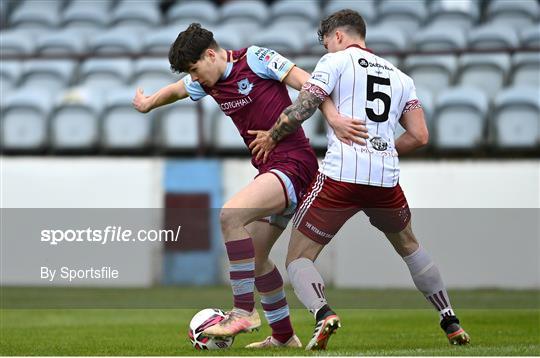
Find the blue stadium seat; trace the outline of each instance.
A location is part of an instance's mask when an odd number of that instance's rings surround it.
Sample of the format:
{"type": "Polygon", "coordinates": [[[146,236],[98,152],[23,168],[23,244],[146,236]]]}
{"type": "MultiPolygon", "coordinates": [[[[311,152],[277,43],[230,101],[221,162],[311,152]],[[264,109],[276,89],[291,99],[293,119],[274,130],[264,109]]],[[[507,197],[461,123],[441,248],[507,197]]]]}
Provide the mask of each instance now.
{"type": "Polygon", "coordinates": [[[379,5],[379,14],[378,14],[380,21],[377,25],[384,26],[391,26],[407,33],[410,35],[420,27],[424,22],[428,15],[424,0],[409,0],[405,1],[401,0],[386,0],[379,5]]]}
{"type": "Polygon", "coordinates": [[[20,4],[17,8],[15,8],[9,19],[9,24],[11,27],[35,29],[50,29],[58,27],[60,23],[60,9],[62,4],[60,1],[50,0],[26,0],[20,4]]]}
{"type": "Polygon", "coordinates": [[[102,0],[98,1],[76,0],[72,0],[67,6],[62,14],[61,21],[63,27],[73,29],[86,30],[101,31],[109,25],[111,15],[112,5],[115,0],[102,0]]]}
{"type": "Polygon", "coordinates": [[[47,124],[48,118],[52,105],[51,93],[40,89],[22,89],[3,96],[0,118],[1,137],[2,149],[6,151],[15,151],[36,152],[43,151],[47,145],[47,124]]]}
{"type": "Polygon", "coordinates": [[[89,46],[89,51],[99,54],[115,55],[136,54],[141,53],[142,45],[140,39],[141,35],[132,29],[120,27],[121,28],[113,28],[110,30],[99,33],[94,36],[90,39],[89,46]]]}
{"type": "Polygon", "coordinates": [[[70,29],[47,33],[37,37],[36,52],[41,55],[73,55],[84,54],[87,50],[87,39],[84,33],[82,32],[70,29]]]}
{"type": "Polygon", "coordinates": [[[477,24],[480,16],[480,2],[476,0],[433,0],[429,5],[429,13],[428,26],[432,27],[443,26],[447,28],[451,27],[455,29],[469,29],[477,24]]]}
{"type": "Polygon", "coordinates": [[[511,84],[516,85],[525,86],[523,85],[540,87],[540,53],[534,53],[530,52],[520,53],[519,52],[514,54],[512,61],[512,71],[511,84]]]}
{"type": "Polygon", "coordinates": [[[517,29],[523,28],[525,26],[532,24],[540,18],[540,6],[537,0],[492,0],[487,5],[487,17],[490,24],[498,25],[503,28],[508,27],[513,27],[517,29]]]}
{"type": "Polygon", "coordinates": [[[491,98],[505,85],[508,74],[510,70],[510,55],[503,53],[483,53],[481,54],[468,54],[462,55],[459,61],[459,66],[457,83],[463,86],[475,87],[482,90],[491,98]]]}
{"type": "Polygon", "coordinates": [[[72,81],[75,75],[76,63],[74,60],[29,60],[24,63],[19,86],[33,88],[44,91],[44,90],[55,93],[68,86],[72,81]]]}
{"type": "Polygon", "coordinates": [[[220,10],[221,14],[221,21],[226,24],[231,23],[251,23],[261,25],[265,25],[269,18],[270,12],[264,1],[258,0],[233,0],[222,5],[220,10]]]}
{"type": "Polygon", "coordinates": [[[36,45],[35,40],[33,36],[27,32],[19,30],[8,30],[0,32],[0,52],[4,55],[30,55],[34,53],[36,45]]]}
{"type": "Polygon", "coordinates": [[[436,104],[434,126],[434,144],[437,149],[442,150],[467,150],[471,151],[477,149],[485,144],[486,119],[488,107],[488,100],[486,96],[482,91],[475,88],[463,87],[454,87],[443,92],[437,97],[436,104]]]}
{"type": "Polygon", "coordinates": [[[465,32],[463,29],[454,27],[453,25],[445,24],[436,24],[419,30],[413,37],[413,42],[417,50],[422,51],[429,51],[460,50],[465,48],[467,43],[465,32]]]}
{"type": "Polygon", "coordinates": [[[285,29],[281,26],[275,26],[265,29],[265,31],[253,34],[250,40],[252,44],[260,46],[267,47],[284,54],[301,51],[304,47],[304,42],[301,33],[294,31],[289,31],[285,29]]]}
{"type": "Polygon", "coordinates": [[[187,22],[184,26],[178,25],[169,26],[160,28],[155,31],[149,31],[142,34],[142,52],[149,54],[155,54],[164,55],[168,54],[170,47],[176,39],[181,31],[185,30],[189,24],[187,22]]]}
{"type": "Polygon", "coordinates": [[[178,81],[179,76],[172,73],[170,68],[170,64],[166,58],[141,58],[134,63],[133,87],[140,87],[144,89],[145,93],[152,94],[161,88],[177,81],[178,81]]]}
{"type": "Polygon", "coordinates": [[[356,11],[362,16],[366,23],[369,30],[372,24],[376,23],[377,18],[377,14],[375,6],[373,1],[369,0],[333,0],[328,2],[324,8],[324,12],[323,13],[325,17],[331,15],[331,14],[343,9],[351,9],[356,11]]]}
{"type": "Polygon", "coordinates": [[[138,112],[133,108],[132,101],[135,92],[132,87],[118,89],[108,94],[106,100],[102,116],[102,135],[101,142],[104,150],[109,151],[140,151],[145,149],[151,144],[152,134],[153,119],[155,112],[144,114],[138,112]]]}
{"type": "Polygon", "coordinates": [[[103,107],[103,98],[102,93],[89,88],[72,88],[63,93],[60,97],[51,116],[51,146],[53,150],[64,152],[88,152],[96,150],[100,140],[99,125],[99,120],[103,107]]]}
{"type": "Polygon", "coordinates": [[[495,142],[498,147],[502,149],[534,149],[539,147],[540,143],[540,91],[538,87],[524,86],[517,86],[506,89],[498,94],[494,102],[494,106],[493,127],[495,135],[495,142]]]}
{"type": "Polygon", "coordinates": [[[371,49],[376,53],[403,51],[408,49],[408,35],[393,26],[388,25],[386,26],[376,26],[368,29],[366,36],[366,46],[371,49]]]}
{"type": "Polygon", "coordinates": [[[0,97],[4,97],[18,86],[22,71],[22,65],[20,61],[14,60],[0,60],[0,93],[2,94],[0,97]]]}
{"type": "Polygon", "coordinates": [[[122,0],[116,7],[113,12],[111,21],[114,26],[117,27],[141,28],[147,30],[153,30],[161,25],[161,14],[156,0],[152,1],[147,0],[143,1],[137,0],[122,0]]]}
{"type": "Polygon", "coordinates": [[[163,108],[163,113],[157,117],[157,127],[156,129],[157,139],[156,143],[165,151],[194,151],[197,147],[199,142],[198,119],[198,112],[197,103],[187,99],[163,108]]]}
{"type": "Polygon", "coordinates": [[[453,83],[457,68],[457,60],[455,56],[451,55],[432,55],[428,56],[422,55],[415,55],[406,57],[404,64],[405,71],[414,81],[416,86],[431,90],[435,94],[448,87],[453,83]]]}
{"type": "Polygon", "coordinates": [[[198,22],[205,26],[211,25],[215,23],[219,20],[219,12],[215,5],[211,2],[206,0],[201,0],[199,1],[190,1],[177,3],[168,10],[167,17],[167,21],[169,24],[190,22],[198,22]]]}
{"type": "Polygon", "coordinates": [[[519,40],[515,31],[511,28],[507,28],[494,25],[485,25],[471,29],[468,36],[468,44],[470,48],[477,49],[500,49],[515,48],[519,46],[519,40]]]}
{"type": "Polygon", "coordinates": [[[131,78],[133,69],[133,65],[131,60],[124,58],[115,59],[93,58],[84,61],[80,67],[80,79],[79,84],[98,90],[113,90],[118,87],[122,87],[128,84],[131,78]]]}
{"type": "Polygon", "coordinates": [[[540,26],[536,25],[523,29],[520,33],[520,40],[521,46],[529,48],[540,48],[540,26]]]}

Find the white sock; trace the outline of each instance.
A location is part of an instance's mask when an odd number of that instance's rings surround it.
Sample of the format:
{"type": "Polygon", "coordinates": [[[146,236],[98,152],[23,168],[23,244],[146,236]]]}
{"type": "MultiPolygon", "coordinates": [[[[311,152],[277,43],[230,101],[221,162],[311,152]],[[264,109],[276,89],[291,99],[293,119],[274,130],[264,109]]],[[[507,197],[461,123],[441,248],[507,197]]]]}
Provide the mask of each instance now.
{"type": "Polygon", "coordinates": [[[295,293],[299,299],[312,314],[316,314],[317,311],[327,303],[324,291],[324,281],[311,260],[304,258],[299,258],[290,263],[287,269],[290,280],[294,288],[295,293]]]}
{"type": "Polygon", "coordinates": [[[438,269],[427,252],[421,245],[419,248],[412,254],[403,258],[408,267],[416,287],[423,293],[426,298],[434,307],[439,312],[441,320],[445,317],[455,315],[452,309],[449,298],[440,273],[438,269]]]}

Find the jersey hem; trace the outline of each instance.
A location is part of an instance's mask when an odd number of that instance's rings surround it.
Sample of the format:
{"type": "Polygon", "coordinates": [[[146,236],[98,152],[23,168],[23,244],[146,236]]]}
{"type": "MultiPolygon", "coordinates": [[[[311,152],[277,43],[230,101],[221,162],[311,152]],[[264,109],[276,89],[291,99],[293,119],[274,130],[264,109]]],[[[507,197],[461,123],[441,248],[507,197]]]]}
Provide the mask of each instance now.
{"type": "Polygon", "coordinates": [[[395,185],[390,184],[376,185],[373,184],[373,181],[368,181],[352,179],[335,176],[321,170],[318,171],[327,177],[328,177],[336,181],[349,183],[354,184],[366,185],[370,186],[379,187],[384,187],[391,188],[396,187],[399,183],[399,177],[395,185]]]}

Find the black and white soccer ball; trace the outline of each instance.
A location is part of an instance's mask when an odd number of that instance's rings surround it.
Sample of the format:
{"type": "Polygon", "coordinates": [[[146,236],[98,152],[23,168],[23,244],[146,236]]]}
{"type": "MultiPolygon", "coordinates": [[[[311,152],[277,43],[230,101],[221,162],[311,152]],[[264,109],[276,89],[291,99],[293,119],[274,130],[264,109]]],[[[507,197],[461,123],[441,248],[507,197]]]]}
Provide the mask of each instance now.
{"type": "Polygon", "coordinates": [[[225,313],[219,309],[208,308],[202,310],[195,314],[190,323],[188,335],[191,342],[196,349],[209,350],[222,349],[229,348],[232,344],[234,340],[234,337],[228,337],[218,338],[205,336],[203,332],[205,329],[218,323],[225,318],[225,313]]]}

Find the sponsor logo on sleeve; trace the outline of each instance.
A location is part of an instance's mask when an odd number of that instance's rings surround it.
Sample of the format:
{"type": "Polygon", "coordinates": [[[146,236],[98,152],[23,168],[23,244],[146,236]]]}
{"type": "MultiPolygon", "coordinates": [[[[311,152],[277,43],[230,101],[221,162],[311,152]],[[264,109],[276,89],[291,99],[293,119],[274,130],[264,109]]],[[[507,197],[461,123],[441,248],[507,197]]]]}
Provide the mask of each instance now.
{"type": "Polygon", "coordinates": [[[327,85],[328,85],[329,81],[329,73],[322,71],[315,71],[314,73],[313,71],[311,78],[327,85]]]}
{"type": "Polygon", "coordinates": [[[276,54],[271,60],[269,64],[269,67],[274,73],[279,74],[279,73],[286,65],[289,61],[284,57],[278,54],[276,54]]]}

